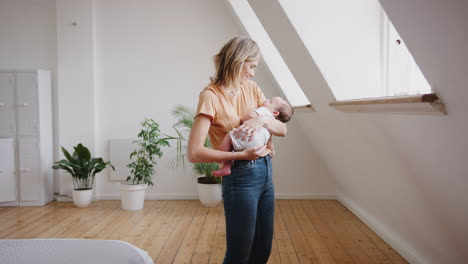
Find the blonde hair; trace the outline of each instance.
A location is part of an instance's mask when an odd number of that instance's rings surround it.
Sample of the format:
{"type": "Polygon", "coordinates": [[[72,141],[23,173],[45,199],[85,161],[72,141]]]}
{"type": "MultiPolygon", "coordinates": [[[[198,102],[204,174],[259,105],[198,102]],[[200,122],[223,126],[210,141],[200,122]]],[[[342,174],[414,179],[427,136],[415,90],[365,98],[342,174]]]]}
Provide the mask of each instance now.
{"type": "Polygon", "coordinates": [[[252,61],[259,60],[261,56],[259,48],[255,41],[245,36],[236,36],[228,41],[222,48],[220,52],[214,56],[214,60],[216,73],[211,79],[215,84],[222,85],[236,89],[240,86],[240,77],[243,67],[245,61],[252,61]]]}

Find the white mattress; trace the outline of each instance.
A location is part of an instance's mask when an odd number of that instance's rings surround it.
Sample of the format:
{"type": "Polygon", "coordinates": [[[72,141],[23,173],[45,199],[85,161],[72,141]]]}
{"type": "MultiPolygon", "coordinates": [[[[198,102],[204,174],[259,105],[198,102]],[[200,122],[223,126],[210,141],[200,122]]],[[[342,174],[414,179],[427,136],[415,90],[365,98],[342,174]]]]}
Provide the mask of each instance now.
{"type": "Polygon", "coordinates": [[[126,242],[117,240],[100,240],[78,239],[14,239],[12,240],[0,240],[0,262],[6,264],[46,263],[49,264],[102,264],[110,263],[115,264],[154,264],[147,252],[126,242]]]}

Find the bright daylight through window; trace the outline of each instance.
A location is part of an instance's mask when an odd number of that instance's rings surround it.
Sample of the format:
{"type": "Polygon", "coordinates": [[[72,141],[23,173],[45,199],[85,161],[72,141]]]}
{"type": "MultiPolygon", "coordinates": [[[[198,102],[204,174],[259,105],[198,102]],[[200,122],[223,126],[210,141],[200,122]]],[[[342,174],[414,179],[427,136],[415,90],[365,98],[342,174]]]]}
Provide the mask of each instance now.
{"type": "Polygon", "coordinates": [[[345,100],[430,93],[432,89],[422,74],[406,46],[404,41],[399,35],[387,17],[378,0],[362,0],[346,1],[338,0],[316,1],[288,0],[278,0],[297,32],[312,56],[337,100],[345,100]]]}
{"type": "Polygon", "coordinates": [[[230,3],[245,29],[252,38],[256,41],[260,48],[265,62],[279,86],[291,104],[295,107],[309,106],[310,103],[303,91],[292,74],[276,48],[254,12],[247,0],[230,0],[229,3],[230,3]]]}

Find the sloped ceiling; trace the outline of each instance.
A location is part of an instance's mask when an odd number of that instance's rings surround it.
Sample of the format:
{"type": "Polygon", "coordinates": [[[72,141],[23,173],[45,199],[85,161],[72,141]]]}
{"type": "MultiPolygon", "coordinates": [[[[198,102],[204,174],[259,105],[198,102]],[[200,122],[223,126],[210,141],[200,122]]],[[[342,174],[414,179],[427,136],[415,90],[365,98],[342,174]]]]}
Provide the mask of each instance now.
{"type": "Polygon", "coordinates": [[[250,0],[249,2],[302,88],[317,111],[313,114],[297,116],[311,143],[321,155],[337,182],[339,197],[379,229],[384,238],[412,263],[463,263],[468,257],[466,241],[468,237],[468,213],[466,189],[468,184],[468,119],[463,115],[468,114],[466,81],[468,56],[466,49],[468,26],[466,22],[467,6],[461,1],[417,0],[413,1],[395,0],[381,0],[382,4],[391,20],[399,32],[426,78],[447,106],[448,116],[422,116],[371,114],[346,114],[338,112],[328,107],[328,103],[334,99],[329,86],[325,81],[313,59],[313,53],[306,48],[278,2],[269,0],[250,0]]]}

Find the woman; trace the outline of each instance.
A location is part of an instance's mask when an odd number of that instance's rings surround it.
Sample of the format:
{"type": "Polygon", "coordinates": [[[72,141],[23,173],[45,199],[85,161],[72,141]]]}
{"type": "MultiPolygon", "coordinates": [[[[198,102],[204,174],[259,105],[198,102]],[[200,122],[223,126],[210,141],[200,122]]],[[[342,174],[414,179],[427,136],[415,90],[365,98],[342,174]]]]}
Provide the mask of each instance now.
{"type": "Polygon", "coordinates": [[[256,83],[250,80],[255,74],[255,69],[260,59],[260,52],[256,43],[248,37],[239,36],[229,40],[215,57],[215,63],[216,73],[211,82],[200,94],[196,115],[189,139],[188,148],[188,155],[190,162],[196,163],[233,161],[230,175],[223,177],[222,185],[226,223],[226,244],[227,248],[224,263],[266,263],[270,254],[273,235],[274,215],[274,189],[272,179],[272,163],[269,149],[265,146],[260,146],[244,150],[240,152],[225,152],[216,150],[224,136],[232,129],[237,128],[235,135],[241,138],[246,138],[252,135],[261,127],[267,128],[274,136],[285,136],[287,131],[286,125],[280,121],[262,116],[250,119],[241,124],[240,117],[244,116],[262,105],[266,99],[263,93],[256,83]],[[214,149],[204,148],[204,142],[208,134],[214,149]]]}

